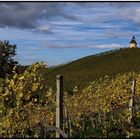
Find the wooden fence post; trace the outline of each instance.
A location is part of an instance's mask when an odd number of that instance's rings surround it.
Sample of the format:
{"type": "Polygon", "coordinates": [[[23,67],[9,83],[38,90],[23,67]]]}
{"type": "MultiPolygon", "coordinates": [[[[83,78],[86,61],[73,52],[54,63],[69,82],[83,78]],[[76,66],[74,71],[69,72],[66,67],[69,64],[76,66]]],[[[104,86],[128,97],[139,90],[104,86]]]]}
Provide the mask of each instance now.
{"type": "MultiPolygon", "coordinates": [[[[56,127],[62,130],[63,128],[63,76],[57,75],[56,84],[56,89],[57,87],[56,94],[56,127]]],[[[60,133],[56,132],[56,138],[60,138],[60,133]]]]}
{"type": "MultiPolygon", "coordinates": [[[[129,106],[130,115],[128,119],[128,122],[131,127],[133,127],[133,122],[134,124],[133,120],[134,122],[135,112],[135,99],[136,85],[136,80],[131,81],[133,82],[132,87],[132,94],[130,99],[129,106]]],[[[130,138],[132,136],[131,129],[129,133],[128,131],[127,138],[130,138]]]]}
{"type": "Polygon", "coordinates": [[[130,116],[128,121],[130,122],[128,123],[133,123],[133,118],[135,114],[135,107],[134,109],[135,105],[135,100],[134,100],[136,88],[136,80],[133,80],[132,89],[132,94],[130,99],[129,106],[130,116]]]}

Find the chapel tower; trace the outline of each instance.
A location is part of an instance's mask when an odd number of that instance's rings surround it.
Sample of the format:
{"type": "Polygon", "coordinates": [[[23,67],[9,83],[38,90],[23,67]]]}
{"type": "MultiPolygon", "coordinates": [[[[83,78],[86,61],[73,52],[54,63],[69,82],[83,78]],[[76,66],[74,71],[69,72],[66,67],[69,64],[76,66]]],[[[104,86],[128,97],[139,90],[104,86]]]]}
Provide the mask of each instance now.
{"type": "Polygon", "coordinates": [[[131,41],[130,42],[130,48],[137,48],[137,43],[135,37],[133,36],[131,41]]]}

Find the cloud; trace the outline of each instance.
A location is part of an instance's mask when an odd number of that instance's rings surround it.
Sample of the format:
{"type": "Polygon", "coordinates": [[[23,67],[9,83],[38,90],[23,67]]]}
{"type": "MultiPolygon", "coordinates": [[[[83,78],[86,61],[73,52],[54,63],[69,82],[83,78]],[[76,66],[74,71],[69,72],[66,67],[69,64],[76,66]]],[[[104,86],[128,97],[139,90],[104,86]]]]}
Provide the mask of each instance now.
{"type": "Polygon", "coordinates": [[[133,35],[132,32],[128,31],[114,30],[111,29],[107,30],[103,33],[107,36],[105,37],[112,38],[120,38],[129,37],[133,35]]]}
{"type": "Polygon", "coordinates": [[[126,47],[126,46],[119,44],[106,44],[102,45],[95,45],[95,47],[93,46],[89,46],[90,48],[94,47],[95,48],[110,48],[111,49],[122,48],[126,47]]]}
{"type": "Polygon", "coordinates": [[[51,44],[47,44],[46,48],[59,48],[63,49],[64,48],[94,48],[107,49],[111,49],[122,48],[126,47],[126,45],[116,44],[108,44],[94,45],[79,45],[81,46],[75,45],[68,45],[64,44],[60,46],[51,44]]]}
{"type": "Polygon", "coordinates": [[[23,2],[18,2],[14,3],[10,2],[3,2],[1,3],[0,4],[0,19],[1,19],[0,23],[0,27],[2,28],[9,27],[23,29],[31,29],[34,31],[38,30],[41,31],[50,32],[50,27],[51,21],[55,20],[56,21],[61,21],[64,19],[72,20],[74,21],[79,20],[80,17],[78,17],[72,13],[68,13],[64,10],[65,6],[66,8],[73,4],[60,2],[58,3],[53,3],[55,2],[49,3],[46,2],[42,3],[27,2],[29,3],[23,2]],[[44,22],[43,25],[40,21],[44,22]]]}
{"type": "Polygon", "coordinates": [[[28,28],[35,28],[35,23],[36,17],[40,16],[38,14],[38,10],[33,10],[35,9],[31,6],[33,5],[28,4],[16,3],[17,4],[9,3],[2,3],[0,6],[0,19],[1,19],[0,23],[0,27],[12,27],[25,29],[28,28]],[[30,5],[30,9],[29,7],[30,5]]]}
{"type": "MultiPolygon", "coordinates": [[[[58,16],[61,12],[61,7],[60,9],[59,4],[51,3],[35,3],[31,2],[31,3],[22,2],[12,3],[13,2],[10,2],[6,3],[0,3],[0,19],[1,19],[0,23],[0,27],[4,28],[5,27],[11,27],[23,29],[38,29],[39,24],[38,23],[39,20],[42,19],[46,18],[46,19],[54,16],[58,16]]],[[[48,27],[45,27],[45,31],[47,29],[48,27]]],[[[44,27],[43,29],[40,30],[44,30],[44,27]]]]}
{"type": "Polygon", "coordinates": [[[140,7],[136,7],[133,9],[126,9],[126,10],[122,12],[122,15],[125,19],[133,21],[136,23],[140,24],[140,7]]]}
{"type": "Polygon", "coordinates": [[[113,43],[114,41],[117,42],[120,38],[123,39],[132,35],[133,30],[130,30],[132,27],[129,22],[126,24],[126,20],[131,20],[132,17],[134,22],[136,21],[140,11],[138,7],[135,3],[131,5],[131,3],[121,3],[101,2],[103,3],[95,2],[89,3],[83,2],[85,3],[67,2],[59,2],[55,3],[53,2],[49,3],[45,2],[40,3],[28,2],[29,3],[23,2],[18,2],[14,3],[10,2],[4,2],[0,4],[0,20],[0,27],[3,28],[9,27],[7,31],[4,29],[6,33],[2,30],[3,33],[1,34],[2,38],[7,37],[7,39],[17,40],[19,44],[19,42],[23,44],[23,42],[30,45],[27,40],[35,40],[35,43],[31,44],[33,45],[36,43],[41,44],[45,44],[49,48],[75,48],[73,47],[80,48],[84,48],[89,46],[93,44],[93,47],[95,47],[95,44],[102,44],[100,43],[109,44],[113,43]],[[133,11],[136,13],[134,17],[131,16],[133,11]],[[125,28],[129,28],[126,32],[125,28]],[[133,9],[134,5],[137,8],[133,9]],[[21,29],[27,29],[24,31],[21,29]],[[19,34],[23,34],[20,37],[19,34]],[[112,41],[112,39],[117,39],[115,40],[112,41]],[[18,30],[14,28],[19,28],[18,30]],[[34,31],[32,33],[29,31],[34,31]],[[14,31],[10,30],[13,29],[14,31]]]}
{"type": "Polygon", "coordinates": [[[29,3],[23,2],[17,2],[15,3],[9,2],[1,3],[0,4],[0,27],[4,28],[7,27],[17,28],[24,29],[31,29],[34,31],[39,30],[37,31],[47,32],[51,32],[52,28],[51,26],[50,26],[53,21],[70,22],[71,21],[75,22],[90,23],[98,23],[106,21],[110,19],[113,19],[120,18],[120,14],[121,15],[119,11],[123,5],[123,7],[127,5],[123,3],[119,4],[109,3],[105,2],[101,3],[95,2],[97,3],[89,3],[61,2],[57,3],[59,2],[54,3],[54,2],[49,3],[45,2],[41,3],[27,2],[29,3]],[[118,10],[113,10],[114,7],[118,10]],[[114,12],[110,12],[112,10],[114,12]]]}

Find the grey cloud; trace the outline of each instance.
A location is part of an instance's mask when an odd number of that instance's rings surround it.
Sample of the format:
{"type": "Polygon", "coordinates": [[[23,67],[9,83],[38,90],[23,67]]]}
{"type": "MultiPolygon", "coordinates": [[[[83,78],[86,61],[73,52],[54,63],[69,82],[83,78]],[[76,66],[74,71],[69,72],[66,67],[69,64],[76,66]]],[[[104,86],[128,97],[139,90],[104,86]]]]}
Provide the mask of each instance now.
{"type": "MultiPolygon", "coordinates": [[[[70,5],[72,5],[72,3],[63,2],[59,2],[53,3],[54,2],[49,3],[45,2],[40,3],[28,2],[17,2],[15,3],[9,2],[1,3],[0,4],[0,28],[6,28],[4,27],[14,28],[25,29],[29,29],[33,31],[41,32],[42,33],[46,33],[46,32],[50,34],[52,33],[52,21],[55,20],[59,21],[66,20],[78,21],[82,22],[81,17],[68,12],[65,12],[64,7],[66,7],[70,5]],[[45,20],[45,25],[41,25],[40,21],[42,20],[40,19],[45,20]]],[[[73,3],[74,5],[76,4],[74,3],[73,3]]]]}
{"type": "Polygon", "coordinates": [[[7,3],[0,3],[0,27],[11,27],[27,29],[28,28],[32,29],[36,29],[39,25],[38,24],[38,20],[42,18],[48,19],[52,17],[62,15],[63,12],[61,11],[60,4],[58,3],[29,3],[24,2],[20,3],[21,2],[14,3],[11,2],[7,3]]]}
{"type": "Polygon", "coordinates": [[[9,3],[5,3],[0,5],[0,19],[3,19],[0,22],[0,26],[3,27],[9,27],[26,28],[35,28],[35,22],[34,24],[36,17],[38,17],[38,10],[35,11],[33,7],[28,8],[30,4],[26,5],[28,4],[15,3],[17,4],[9,3]]]}
{"type": "Polygon", "coordinates": [[[50,3],[44,2],[40,3],[40,2],[36,3],[32,2],[1,2],[0,5],[0,27],[5,28],[3,27],[8,27],[24,29],[31,29],[34,31],[46,32],[51,33],[52,29],[51,24],[53,20],[61,21],[64,19],[68,19],[76,22],[77,21],[83,23],[87,22],[92,24],[94,23],[98,23],[106,21],[116,18],[120,19],[120,17],[127,19],[128,18],[138,22],[139,20],[138,16],[139,12],[140,11],[136,11],[136,16],[132,17],[131,18],[132,12],[133,11],[129,10],[128,10],[131,3],[127,2],[128,3],[121,3],[101,2],[103,3],[95,2],[78,3],[74,2],[48,2],[50,3]],[[108,11],[106,6],[114,7],[119,9],[118,11],[114,11],[117,13],[111,13],[109,9],[108,11]],[[41,26],[39,22],[40,20],[41,19],[45,19],[46,25],[41,26]],[[65,11],[65,7],[69,7],[70,11],[65,11]],[[84,13],[87,15],[92,15],[87,18],[84,17],[84,13]],[[78,10],[82,7],[82,13],[78,10]],[[89,12],[88,8],[90,8],[89,12]],[[71,12],[71,10],[75,10],[73,11],[71,12]]]}
{"type": "MultiPolygon", "coordinates": [[[[18,2],[14,3],[10,2],[1,2],[0,5],[0,27],[13,27],[23,29],[29,29],[40,30],[41,32],[45,31],[50,32],[49,27],[51,25],[45,25],[46,28],[42,28],[40,29],[38,21],[40,20],[38,19],[45,19],[49,24],[50,20],[63,18],[66,19],[83,22],[83,19],[80,17],[83,15],[77,15],[74,13],[69,12],[65,12],[64,8],[70,6],[68,5],[74,6],[78,6],[77,8],[83,6],[83,8],[89,7],[96,7],[100,3],[91,3],[93,4],[88,3],[84,3],[80,4],[81,3],[63,2],[50,3],[44,2],[40,3],[28,2],[18,2]]],[[[74,7],[75,10],[76,7],[74,7]]]]}

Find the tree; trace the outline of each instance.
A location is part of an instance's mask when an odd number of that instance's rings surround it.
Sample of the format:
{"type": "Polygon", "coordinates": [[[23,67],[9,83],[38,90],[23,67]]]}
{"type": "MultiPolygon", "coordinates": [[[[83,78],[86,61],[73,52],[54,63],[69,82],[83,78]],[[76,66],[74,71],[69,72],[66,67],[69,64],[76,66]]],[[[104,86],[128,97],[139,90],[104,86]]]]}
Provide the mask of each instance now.
{"type": "Polygon", "coordinates": [[[16,45],[13,45],[9,44],[9,41],[0,41],[0,78],[4,78],[12,74],[12,70],[14,66],[18,64],[18,63],[16,60],[15,62],[13,58],[16,54],[16,47],[17,49],[16,45]]]}

